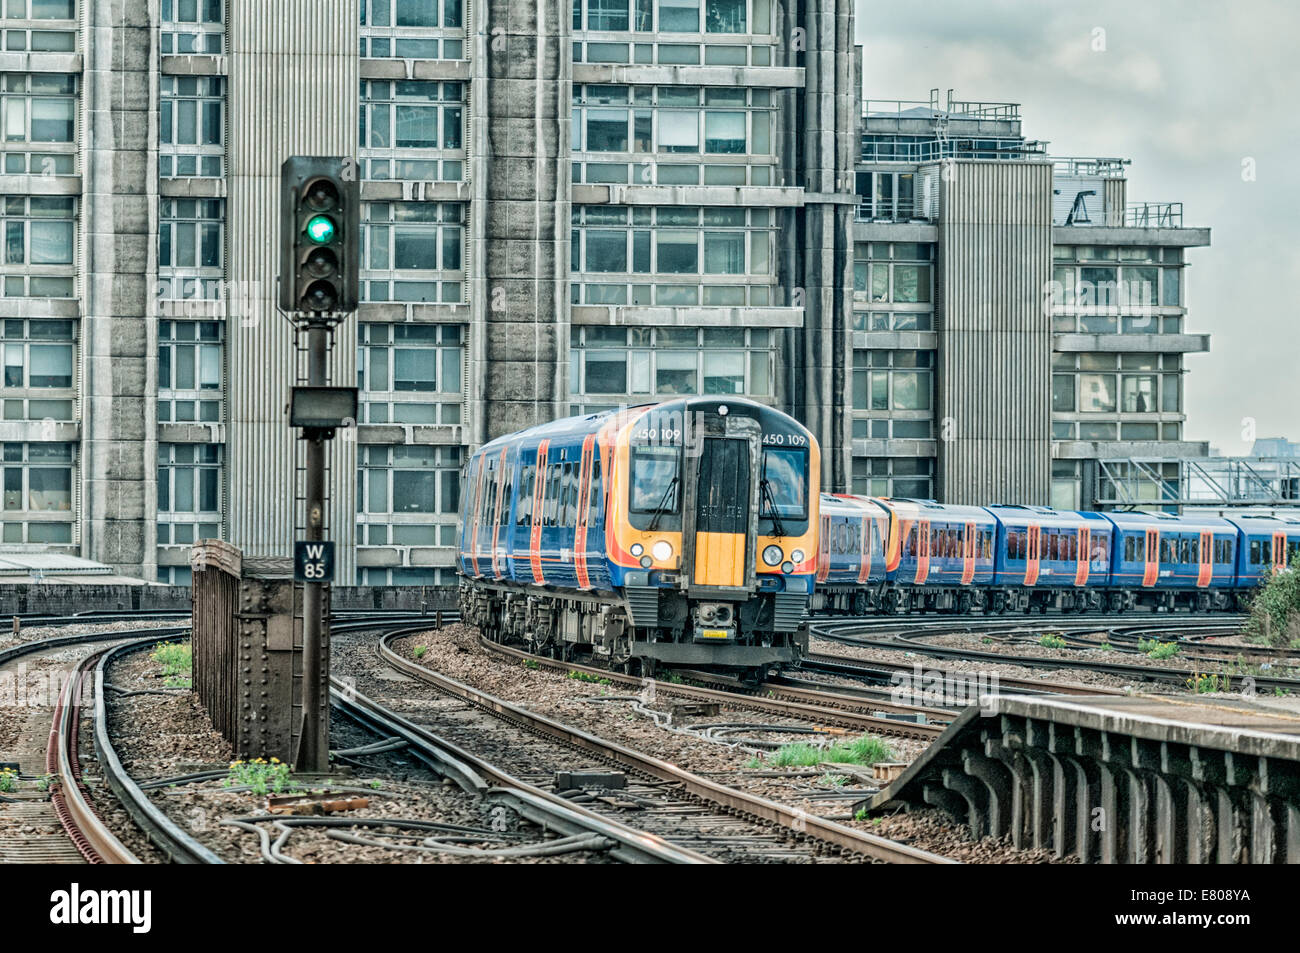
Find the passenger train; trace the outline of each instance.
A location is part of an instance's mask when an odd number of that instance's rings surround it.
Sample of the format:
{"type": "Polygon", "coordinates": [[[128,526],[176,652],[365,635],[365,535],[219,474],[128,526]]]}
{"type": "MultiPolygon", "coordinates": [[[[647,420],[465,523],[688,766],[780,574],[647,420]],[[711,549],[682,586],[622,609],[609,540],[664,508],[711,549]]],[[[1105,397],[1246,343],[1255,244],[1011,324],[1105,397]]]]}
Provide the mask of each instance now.
{"type": "Polygon", "coordinates": [[[793,660],[806,640],[802,626],[813,590],[820,500],[818,443],[802,425],[779,411],[746,399],[690,398],[560,420],[494,440],[474,453],[465,470],[459,545],[462,617],[493,639],[524,641],[536,650],[562,657],[591,653],[621,668],[648,673],[658,664],[711,665],[748,669],[793,660]]]}
{"type": "Polygon", "coordinates": [[[806,649],[808,613],[1019,612],[1243,609],[1258,586],[1277,570],[1300,563],[1300,518],[1179,516],[1141,512],[1072,512],[1025,505],[964,506],[820,492],[819,444],[801,424],[778,410],[745,399],[691,398],[564,419],[494,440],[474,453],[465,469],[459,544],[461,617],[498,641],[517,641],[555,657],[595,656],[625,670],[649,674],[659,665],[704,665],[752,671],[793,661],[806,649]]]}

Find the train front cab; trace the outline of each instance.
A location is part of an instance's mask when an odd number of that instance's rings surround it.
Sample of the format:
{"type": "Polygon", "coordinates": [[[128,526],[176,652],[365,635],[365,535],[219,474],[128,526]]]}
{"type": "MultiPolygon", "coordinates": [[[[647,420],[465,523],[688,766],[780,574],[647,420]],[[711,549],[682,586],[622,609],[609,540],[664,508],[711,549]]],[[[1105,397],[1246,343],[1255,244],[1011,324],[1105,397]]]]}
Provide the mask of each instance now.
{"type": "Polygon", "coordinates": [[[1237,530],[1230,521],[1214,517],[1184,517],[1158,512],[1108,512],[1103,515],[1115,526],[1114,549],[1110,582],[1111,599],[1121,599],[1126,607],[1140,606],[1154,610],[1183,607],[1201,611],[1234,608],[1237,601],[1233,592],[1239,544],[1237,530]]]}
{"type": "Polygon", "coordinates": [[[623,590],[638,657],[674,664],[707,664],[747,668],[794,659],[807,638],[801,629],[812,595],[816,556],[820,461],[816,440],[793,419],[766,406],[742,399],[690,399],[651,407],[621,430],[615,442],[616,486],[627,490],[614,493],[607,540],[614,585],[623,590]]]}

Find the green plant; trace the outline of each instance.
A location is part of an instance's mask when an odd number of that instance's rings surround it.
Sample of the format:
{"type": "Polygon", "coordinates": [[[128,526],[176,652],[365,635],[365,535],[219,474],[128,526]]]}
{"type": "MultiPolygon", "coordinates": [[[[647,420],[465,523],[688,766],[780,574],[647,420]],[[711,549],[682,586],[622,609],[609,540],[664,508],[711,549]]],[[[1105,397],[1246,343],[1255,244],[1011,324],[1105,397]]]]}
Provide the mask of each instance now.
{"type": "Polygon", "coordinates": [[[821,747],[803,742],[798,742],[784,745],[772,753],[767,760],[768,765],[778,767],[807,767],[823,762],[862,764],[872,764],[876,762],[894,760],[895,754],[891,747],[881,739],[867,734],[851,742],[835,744],[827,747],[821,747]]]}
{"type": "MultiPolygon", "coordinates": [[[[164,678],[183,678],[188,681],[191,677],[192,659],[192,647],[187,643],[162,642],[157,645],[151,654],[151,659],[162,666],[162,674],[164,678]]],[[[171,687],[190,687],[187,685],[171,687]]]]}
{"type": "Polygon", "coordinates": [[[763,762],[759,757],[755,756],[749,759],[745,766],[750,769],[761,769],[765,766],[763,762]]]}
{"type": "Polygon", "coordinates": [[[854,815],[854,820],[860,821],[864,821],[868,820],[868,813],[866,807],[861,807],[854,815]]]}
{"type": "Polygon", "coordinates": [[[1109,642],[1104,641],[1100,644],[1099,648],[1104,651],[1110,651],[1114,649],[1109,642]]]}
{"type": "Polygon", "coordinates": [[[247,785],[255,795],[263,795],[297,789],[298,785],[290,779],[290,767],[276,758],[267,759],[258,758],[246,761],[238,760],[230,764],[228,775],[223,784],[226,788],[238,785],[247,785]]]}
{"type": "Polygon", "coordinates": [[[1177,655],[1180,649],[1176,642],[1162,642],[1158,640],[1145,640],[1139,639],[1138,646],[1139,650],[1154,660],[1162,660],[1171,658],[1177,655]]]}
{"type": "Polygon", "coordinates": [[[570,670],[567,677],[570,679],[603,685],[608,685],[612,684],[610,679],[602,676],[598,676],[587,672],[576,670],[570,670]]]}
{"type": "Polygon", "coordinates": [[[15,790],[18,778],[17,772],[11,768],[7,767],[0,770],[0,793],[9,793],[15,790]]]}
{"type": "Polygon", "coordinates": [[[534,659],[525,659],[523,664],[526,669],[535,670],[540,670],[540,663],[534,659]]]}
{"type": "Polygon", "coordinates": [[[192,680],[187,676],[170,676],[164,679],[164,686],[170,688],[180,688],[187,689],[192,688],[192,680]]]}
{"type": "Polygon", "coordinates": [[[1058,635],[1050,633],[1046,633],[1039,638],[1039,645],[1046,648],[1055,649],[1063,649],[1068,646],[1064,638],[1058,635]]]}
{"type": "Polygon", "coordinates": [[[980,640],[982,644],[993,644],[994,641],[995,640],[988,636],[983,636],[980,640]]]}
{"type": "Polygon", "coordinates": [[[1292,568],[1276,572],[1259,588],[1251,600],[1250,613],[1244,628],[1245,633],[1251,640],[1272,646],[1283,647],[1291,645],[1300,639],[1300,573],[1292,568]]]}
{"type": "Polygon", "coordinates": [[[37,787],[43,792],[48,792],[51,787],[55,784],[57,779],[55,775],[48,773],[37,778],[37,787]]]}
{"type": "Polygon", "coordinates": [[[1199,694],[1225,692],[1229,690],[1229,678],[1225,675],[1196,673],[1187,679],[1187,684],[1194,692],[1199,694]]]}
{"type": "Polygon", "coordinates": [[[374,790],[378,790],[382,789],[382,783],[379,779],[375,779],[371,781],[369,786],[374,790]]]}
{"type": "Polygon", "coordinates": [[[413,648],[412,653],[415,659],[420,659],[428,652],[428,645],[418,645],[413,648]]]}
{"type": "Polygon", "coordinates": [[[828,772],[818,778],[819,783],[834,787],[841,787],[848,784],[849,778],[843,775],[830,773],[828,772]]]}

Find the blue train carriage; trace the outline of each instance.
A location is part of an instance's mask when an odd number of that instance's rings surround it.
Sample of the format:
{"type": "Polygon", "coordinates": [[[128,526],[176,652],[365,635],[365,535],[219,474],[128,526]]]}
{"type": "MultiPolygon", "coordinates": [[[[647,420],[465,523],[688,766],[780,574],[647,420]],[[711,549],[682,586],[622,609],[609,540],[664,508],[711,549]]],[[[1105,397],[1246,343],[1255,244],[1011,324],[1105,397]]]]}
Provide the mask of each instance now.
{"type": "Polygon", "coordinates": [[[819,447],[809,432],[786,414],[745,399],[692,398],[562,420],[495,440],[476,451],[466,468],[460,548],[462,616],[494,639],[529,643],[535,650],[562,657],[596,656],[627,670],[650,673],[657,664],[715,665],[749,669],[793,660],[807,643],[803,623],[811,599],[815,569],[820,465],[819,447]]]}
{"type": "Polygon", "coordinates": [[[1125,608],[1142,607],[1171,610],[1181,606],[1201,611],[1237,608],[1240,603],[1237,593],[1237,558],[1240,547],[1239,531],[1232,521],[1210,516],[1180,516],[1159,512],[1107,512],[1103,516],[1115,526],[1109,600],[1125,608]]]}
{"type": "Polygon", "coordinates": [[[1079,612],[1109,608],[1119,611],[1121,604],[1108,601],[1114,526],[1100,513],[1063,511],[1041,506],[998,504],[987,507],[997,524],[994,573],[989,598],[989,612],[1058,610],[1079,612]]]}
{"type": "Polygon", "coordinates": [[[889,529],[886,547],[886,571],[888,584],[883,597],[882,609],[888,613],[929,610],[964,613],[986,607],[986,587],[993,579],[996,522],[987,510],[979,507],[942,504],[929,500],[889,499],[877,501],[889,512],[889,529]]]}
{"type": "Polygon", "coordinates": [[[1300,566],[1300,517],[1288,516],[1252,516],[1230,517],[1225,520],[1238,532],[1238,547],[1235,565],[1236,581],[1240,605],[1244,608],[1252,590],[1265,583],[1275,572],[1300,566]]]}
{"type": "Polygon", "coordinates": [[[886,587],[885,544],[889,530],[890,512],[876,500],[868,497],[843,494],[822,494],[820,506],[820,526],[813,610],[860,615],[881,608],[886,587]]]}

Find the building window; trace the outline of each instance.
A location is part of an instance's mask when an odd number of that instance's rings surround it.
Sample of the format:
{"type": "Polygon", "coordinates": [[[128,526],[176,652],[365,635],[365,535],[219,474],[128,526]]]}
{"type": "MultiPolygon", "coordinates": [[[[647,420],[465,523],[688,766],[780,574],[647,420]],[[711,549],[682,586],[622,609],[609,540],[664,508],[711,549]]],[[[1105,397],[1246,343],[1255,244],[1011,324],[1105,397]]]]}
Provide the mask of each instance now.
{"type": "Polygon", "coordinates": [[[935,246],[927,243],[875,243],[857,242],[854,246],[854,291],[856,300],[876,303],[931,304],[933,278],[931,261],[935,246]]]}
{"type": "Polygon", "coordinates": [[[461,325],[397,324],[364,324],[358,328],[358,387],[362,392],[361,423],[380,424],[384,423],[453,425],[461,422],[463,348],[461,325]]]}
{"type": "Polygon", "coordinates": [[[934,458],[920,457],[874,457],[870,458],[854,458],[852,465],[852,493],[873,496],[919,499],[933,499],[934,458]]]}
{"type": "Polygon", "coordinates": [[[220,422],[221,418],[223,371],[223,321],[181,321],[163,320],[159,322],[158,417],[160,423],[220,422]]]}
{"type": "Polygon", "coordinates": [[[4,443],[3,448],[4,513],[2,534],[4,543],[72,543],[73,537],[74,443],[4,443]]]}
{"type": "Polygon", "coordinates": [[[169,76],[165,75],[160,78],[159,173],[161,177],[219,177],[223,175],[224,135],[224,77],[169,76]]]}
{"type": "Polygon", "coordinates": [[[465,146],[464,139],[464,84],[459,82],[389,81],[366,81],[362,85],[361,129],[362,157],[367,177],[375,180],[398,179],[425,181],[461,181],[464,177],[465,146]]]}
{"type": "Polygon", "coordinates": [[[450,546],[455,544],[456,521],[459,508],[461,449],[457,447],[404,446],[367,446],[358,447],[358,539],[360,545],[417,546],[450,546]]]}
{"type": "Polygon", "coordinates": [[[1117,413],[1134,414],[1179,413],[1181,409],[1181,356],[1176,354],[1056,353],[1052,360],[1053,374],[1052,411],[1064,413],[1110,414],[1117,413]]]}
{"type": "Polygon", "coordinates": [[[935,352],[910,350],[854,350],[853,409],[860,411],[929,411],[932,406],[932,370],[935,352]]]}
{"type": "Polygon", "coordinates": [[[175,54],[222,54],[224,33],[222,0],[161,0],[161,51],[164,55],[175,54]]]}
{"type": "Polygon", "coordinates": [[[362,30],[360,53],[362,57],[414,59],[462,59],[464,55],[465,32],[464,21],[464,0],[362,0],[360,13],[362,30]]]}
{"type": "Polygon", "coordinates": [[[572,140],[575,182],[680,185],[771,185],[773,180],[773,102],[770,90],[737,88],[595,86],[578,84],[574,89],[572,140]]]}
{"type": "Polygon", "coordinates": [[[694,208],[642,208],[583,206],[573,208],[572,252],[573,304],[653,306],[770,306],[773,287],[771,213],[768,209],[694,208]]]}
{"type": "Polygon", "coordinates": [[[898,173],[892,172],[857,172],[855,176],[856,190],[860,201],[855,211],[855,218],[860,221],[909,221],[917,215],[915,197],[915,175],[911,172],[898,173]]]}
{"type": "Polygon", "coordinates": [[[69,320],[5,319],[0,325],[0,354],[3,358],[3,420],[74,420],[74,341],[75,323],[69,320]]]}
{"type": "Polygon", "coordinates": [[[688,34],[765,34],[770,32],[771,0],[752,0],[752,18],[750,0],[573,0],[573,31],[578,32],[627,32],[688,34]]]}
{"type": "Polygon", "coordinates": [[[571,351],[570,393],[576,397],[599,398],[599,402],[574,403],[575,414],[644,400],[646,395],[744,395],[768,398],[772,394],[775,335],[766,329],[722,328],[632,328],[591,326],[574,329],[574,345],[571,351]]]}
{"type": "Polygon", "coordinates": [[[0,262],[0,274],[3,278],[4,297],[72,297],[76,280],[72,277],[76,247],[76,199],[70,197],[9,195],[0,203],[0,230],[4,243],[3,258],[0,262]]]}
{"type": "Polygon", "coordinates": [[[191,545],[201,539],[219,539],[222,519],[221,481],[222,447],[211,444],[158,444],[157,492],[158,496],[157,545],[191,545]]]}
{"type": "Polygon", "coordinates": [[[220,296],[224,272],[223,254],[224,244],[224,199],[160,199],[159,244],[159,282],[158,297],[163,300],[216,299],[220,296]]]}
{"type": "Polygon", "coordinates": [[[461,303],[463,275],[464,207],[457,203],[427,203],[417,202],[373,203],[365,205],[363,230],[365,237],[362,264],[367,301],[389,301],[461,303]]]}

